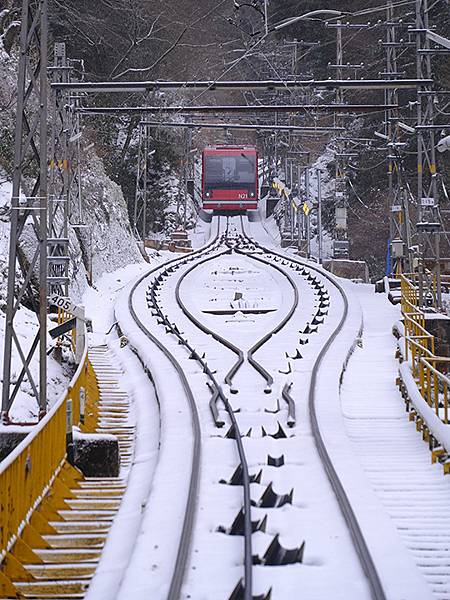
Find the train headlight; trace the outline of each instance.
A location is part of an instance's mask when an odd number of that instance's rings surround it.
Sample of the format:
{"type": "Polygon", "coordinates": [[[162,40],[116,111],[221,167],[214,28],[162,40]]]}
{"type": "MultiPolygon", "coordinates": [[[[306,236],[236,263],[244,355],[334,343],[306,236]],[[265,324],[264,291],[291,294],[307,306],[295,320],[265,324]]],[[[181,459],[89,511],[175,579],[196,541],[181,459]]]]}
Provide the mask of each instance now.
{"type": "Polygon", "coordinates": [[[250,197],[254,197],[256,195],[252,192],[250,192],[250,197]]]}
{"type": "Polygon", "coordinates": [[[210,192],[206,192],[205,195],[206,197],[210,197],[210,192]]]}

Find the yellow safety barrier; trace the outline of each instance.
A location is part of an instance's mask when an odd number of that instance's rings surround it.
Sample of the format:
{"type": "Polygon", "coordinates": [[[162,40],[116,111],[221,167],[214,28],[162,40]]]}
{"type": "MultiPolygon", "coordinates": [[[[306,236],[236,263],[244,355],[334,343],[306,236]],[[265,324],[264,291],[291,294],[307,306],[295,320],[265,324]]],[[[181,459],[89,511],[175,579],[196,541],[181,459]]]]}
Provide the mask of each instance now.
{"type": "MultiPolygon", "coordinates": [[[[40,504],[63,467],[66,459],[66,435],[69,423],[68,415],[72,415],[72,423],[77,424],[85,431],[95,431],[98,421],[98,410],[96,406],[99,396],[98,382],[88,356],[86,343],[81,361],[65,395],[54,405],[48,413],[6,459],[0,463],[0,566],[24,530],[28,527],[35,508],[40,504]]],[[[5,577],[0,568],[0,592],[5,584],[5,577]]]]}
{"type": "Polygon", "coordinates": [[[61,467],[66,455],[66,399],[64,398],[36,427],[27,437],[0,465],[0,561],[5,555],[10,550],[28,522],[33,511],[42,499],[61,467]]]}
{"type": "MultiPolygon", "coordinates": [[[[411,370],[421,396],[433,410],[437,418],[445,425],[449,424],[449,400],[450,378],[446,375],[450,369],[450,357],[435,356],[435,338],[425,329],[425,315],[419,306],[417,276],[411,275],[401,275],[401,307],[404,325],[405,355],[406,360],[411,359],[411,370]]],[[[420,414],[418,408],[411,408],[408,393],[401,379],[399,379],[400,390],[405,398],[411,419],[415,420],[417,429],[422,432],[424,440],[429,443],[434,463],[440,456],[444,461],[444,473],[450,473],[450,463],[447,459],[450,448],[445,448],[442,440],[438,439],[431,434],[432,427],[424,415],[420,414]]]]}
{"type": "Polygon", "coordinates": [[[448,415],[448,410],[450,379],[447,375],[437,368],[439,366],[447,368],[450,364],[450,358],[442,357],[430,357],[426,359],[422,357],[419,364],[419,387],[422,396],[434,410],[436,415],[446,424],[449,424],[448,415]]]}
{"type": "Polygon", "coordinates": [[[418,309],[418,297],[417,288],[407,276],[401,275],[401,308],[404,322],[405,332],[405,342],[406,360],[411,356],[413,373],[414,377],[418,378],[420,359],[423,357],[434,357],[434,336],[429,333],[425,328],[425,316],[422,310],[418,309]]]}

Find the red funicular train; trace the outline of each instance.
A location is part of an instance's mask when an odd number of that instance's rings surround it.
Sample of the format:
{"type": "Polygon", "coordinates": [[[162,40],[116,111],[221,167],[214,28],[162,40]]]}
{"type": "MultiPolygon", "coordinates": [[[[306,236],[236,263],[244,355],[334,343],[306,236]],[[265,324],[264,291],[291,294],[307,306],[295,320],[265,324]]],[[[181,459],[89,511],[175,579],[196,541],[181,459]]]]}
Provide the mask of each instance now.
{"type": "Polygon", "coordinates": [[[212,210],[217,213],[241,213],[247,210],[256,209],[258,204],[258,157],[256,149],[250,146],[215,146],[205,148],[203,152],[202,175],[202,195],[203,209],[212,210]]]}

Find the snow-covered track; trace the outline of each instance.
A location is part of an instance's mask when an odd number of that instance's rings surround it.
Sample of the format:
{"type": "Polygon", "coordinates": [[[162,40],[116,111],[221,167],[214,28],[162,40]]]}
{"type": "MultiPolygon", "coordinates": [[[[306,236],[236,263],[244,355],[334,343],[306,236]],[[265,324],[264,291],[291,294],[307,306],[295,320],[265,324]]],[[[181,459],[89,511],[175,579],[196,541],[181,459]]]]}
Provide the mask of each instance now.
{"type": "MultiPolygon", "coordinates": [[[[252,542],[251,504],[250,489],[250,477],[248,465],[243,445],[241,432],[233,410],[214,374],[203,359],[197,356],[197,360],[202,363],[204,370],[215,389],[215,397],[212,402],[217,398],[221,399],[229,416],[234,433],[242,472],[244,532],[244,577],[245,581],[244,600],[252,600],[252,567],[253,563],[252,542]]],[[[228,385],[232,386],[232,378],[244,361],[242,350],[203,324],[188,310],[181,297],[180,287],[185,277],[191,273],[195,267],[215,258],[215,256],[203,259],[186,270],[177,283],[176,290],[176,300],[182,311],[201,331],[211,336],[239,356],[238,360],[226,375],[224,379],[228,385]]],[[[195,349],[191,348],[192,352],[195,353],[195,349]]],[[[186,340],[185,345],[189,347],[186,340]]]]}
{"type": "MultiPolygon", "coordinates": [[[[138,318],[132,307],[132,299],[130,295],[129,307],[130,312],[148,337],[162,350],[171,361],[180,377],[183,381],[183,385],[190,403],[194,421],[195,451],[193,458],[189,496],[176,564],[168,598],[173,599],[178,598],[184,574],[186,559],[190,548],[198,485],[200,458],[200,433],[198,412],[193,395],[183,370],[176,360],[162,343],[151,335],[138,318]]],[[[244,595],[244,600],[252,600],[252,552],[251,537],[252,533],[250,487],[250,477],[240,430],[233,411],[213,373],[204,360],[197,356],[197,360],[202,364],[205,373],[207,374],[224,404],[235,432],[235,437],[242,470],[244,497],[244,535],[245,539],[244,566],[245,579],[246,583],[244,595]]],[[[201,258],[187,269],[177,283],[176,294],[177,301],[182,309],[196,325],[205,333],[212,336],[238,355],[238,360],[225,379],[231,382],[232,374],[237,371],[243,359],[241,350],[205,326],[188,312],[181,299],[179,291],[180,284],[185,276],[189,274],[197,266],[209,260],[214,260],[219,255],[215,254],[211,257],[201,258]]],[[[178,330],[177,326],[168,321],[157,301],[157,289],[160,279],[156,278],[150,286],[150,300],[154,315],[163,321],[169,331],[174,334],[194,357],[195,350],[178,330]]],[[[201,256],[210,251],[213,243],[196,256],[201,256]]],[[[191,254],[189,258],[179,262],[185,262],[193,257],[191,254]]],[[[133,291],[137,288],[138,282],[135,286],[133,291]]]]}
{"type": "MultiPolygon", "coordinates": [[[[184,514],[182,529],[179,539],[177,555],[174,564],[167,600],[177,600],[180,596],[181,587],[183,582],[187,559],[190,547],[195,515],[199,481],[199,474],[201,459],[201,434],[198,410],[193,393],[185,373],[182,367],[174,356],[160,340],[148,330],[145,324],[137,314],[133,304],[133,297],[141,283],[152,274],[159,269],[159,267],[147,273],[134,284],[129,294],[128,305],[129,312],[138,328],[169,360],[181,381],[190,408],[193,439],[193,448],[189,481],[189,489],[184,514]]],[[[219,229],[217,234],[207,246],[184,257],[174,259],[165,264],[166,270],[174,265],[195,259],[215,247],[219,236],[219,229]]],[[[154,303],[154,307],[157,311],[159,316],[163,321],[167,319],[154,303]]],[[[168,322],[168,327],[172,327],[168,322]]]]}
{"type": "MultiPolygon", "coordinates": [[[[310,411],[313,434],[325,469],[335,492],[338,501],[354,540],[359,557],[370,582],[373,597],[377,600],[385,600],[385,596],[375,567],[353,511],[327,451],[321,435],[315,410],[315,384],[323,357],[343,327],[348,314],[348,303],[344,289],[331,278],[326,278],[337,287],[343,299],[344,309],[341,320],[326,341],[318,356],[313,368],[309,396],[310,411]]],[[[216,397],[221,399],[230,418],[231,425],[238,448],[242,471],[242,482],[244,494],[244,559],[245,585],[241,588],[245,600],[253,598],[252,587],[252,532],[250,493],[250,479],[247,461],[241,439],[242,435],[232,408],[206,361],[197,355],[195,348],[189,346],[187,340],[182,341],[202,365],[216,391],[216,397]]],[[[273,378],[269,371],[253,358],[253,354],[288,324],[298,306],[298,292],[294,282],[287,271],[269,260],[253,254],[246,246],[253,246],[253,241],[244,235],[243,239],[238,238],[238,243],[234,244],[227,239],[225,241],[226,245],[235,252],[274,269],[287,279],[293,291],[293,303],[285,317],[250,348],[247,354],[247,360],[266,381],[268,387],[265,391],[270,393],[273,378]]],[[[213,255],[197,261],[184,271],[176,286],[176,300],[182,311],[199,329],[238,355],[238,360],[223,379],[231,388],[233,378],[244,361],[242,350],[206,326],[189,311],[180,294],[181,283],[200,265],[215,260],[218,255],[213,255]]],[[[303,262],[287,259],[287,263],[292,265],[299,264],[320,271],[303,262]]],[[[271,256],[283,257],[259,245],[259,249],[271,256]]],[[[176,331],[176,335],[181,339],[181,335],[176,331]]]]}
{"type": "Polygon", "coordinates": [[[329,280],[332,285],[336,287],[341,295],[344,305],[343,313],[340,321],[321,349],[313,366],[308,398],[311,426],[315,442],[324,467],[354,541],[356,550],[361,562],[363,569],[366,574],[371,588],[372,596],[375,600],[386,600],[386,596],[377,570],[353,509],[328,452],[320,428],[316,410],[316,384],[322,361],[334,341],[342,330],[348,315],[348,301],[346,292],[342,286],[322,269],[313,265],[267,248],[247,237],[244,231],[244,225],[241,219],[243,232],[248,242],[253,244],[268,256],[277,257],[287,263],[302,266],[320,273],[329,280]]]}
{"type": "MultiPolygon", "coordinates": [[[[286,494],[274,492],[271,481],[279,482],[276,486],[290,485],[290,473],[297,469],[293,480],[299,482],[299,472],[291,451],[308,440],[288,445],[289,438],[296,438],[296,433],[288,435],[275,414],[283,415],[285,408],[271,409],[270,395],[281,383],[280,395],[288,407],[286,424],[288,428],[296,428],[296,402],[303,396],[308,400],[310,427],[323,468],[322,480],[328,478],[337,500],[335,512],[341,511],[348,529],[345,543],[355,557],[343,580],[360,573],[359,589],[369,588],[360,596],[382,600],[386,598],[377,570],[348,497],[327,450],[316,412],[316,386],[324,359],[347,321],[348,302],[345,290],[321,268],[267,248],[242,233],[231,235],[219,225],[215,239],[204,249],[169,262],[145,275],[134,285],[128,301],[128,309],[140,331],[155,347],[168,359],[181,382],[190,410],[195,448],[190,459],[189,487],[182,526],[175,532],[178,546],[168,595],[161,596],[173,600],[198,594],[203,584],[195,574],[197,569],[215,574],[220,568],[206,566],[208,547],[205,535],[213,536],[214,548],[234,548],[233,569],[240,580],[229,597],[229,582],[219,585],[212,581],[215,596],[240,600],[268,599],[273,584],[276,598],[286,597],[286,584],[281,584],[284,565],[303,564],[304,543],[288,551],[278,540],[279,535],[287,535],[277,524],[286,510],[277,512],[281,506],[297,512],[302,504],[293,503],[293,488],[286,494]],[[267,277],[280,288],[282,302],[270,316],[257,323],[265,323],[263,332],[256,328],[244,344],[230,336],[225,326],[226,320],[202,317],[206,313],[223,315],[223,309],[214,312],[199,304],[193,289],[207,280],[216,262],[224,272],[236,263],[237,272],[247,269],[256,277],[267,277]],[[213,474],[213,482],[231,486],[224,497],[233,497],[233,503],[216,510],[217,516],[208,519],[207,532],[203,515],[201,534],[196,532],[205,484],[211,486],[211,479],[202,483],[202,470],[209,467],[202,448],[205,443],[206,454],[219,443],[226,454],[230,443],[235,444],[238,456],[238,466],[231,478],[218,480],[218,475],[213,474]],[[280,348],[297,344],[300,326],[300,345],[309,343],[307,357],[296,371],[293,396],[290,361],[302,357],[297,349],[286,354],[289,367],[287,371],[281,369],[284,353],[280,348]],[[219,524],[231,520],[240,494],[241,508],[231,527],[219,524]],[[214,433],[214,425],[221,430],[227,421],[229,428],[225,435],[214,433]],[[292,454],[285,468],[278,468],[284,465],[283,449],[292,454]],[[133,305],[133,297],[140,294],[139,315],[133,305]],[[239,539],[242,535],[243,549],[243,566],[239,558],[239,539]],[[262,484],[266,487],[258,500],[253,497],[262,484]],[[228,400],[227,391],[236,396],[237,404],[228,400]],[[266,534],[268,515],[274,520],[266,534]],[[302,291],[303,302],[300,308],[298,285],[302,291]],[[258,474],[251,470],[257,465],[263,466],[258,474]],[[253,390],[245,382],[253,377],[253,390]],[[208,385],[211,395],[198,385],[208,385]],[[266,468],[267,472],[261,483],[261,474],[266,468]],[[270,360],[275,349],[278,358],[270,360]],[[207,414],[208,404],[213,416],[207,414]],[[272,434],[274,424],[279,430],[272,434]],[[215,439],[230,442],[211,442],[215,439]],[[218,405],[226,411],[221,414],[218,405]]],[[[344,519],[336,528],[338,540],[345,529],[344,519]]],[[[335,503],[330,492],[328,503],[335,503]]],[[[209,496],[216,494],[210,487],[209,496]]]]}
{"type": "Polygon", "coordinates": [[[188,497],[180,539],[174,572],[172,577],[169,591],[168,600],[176,600],[179,596],[184,574],[194,520],[196,505],[196,499],[198,491],[200,457],[201,453],[200,428],[198,412],[193,394],[183,370],[179,363],[161,342],[146,329],[142,325],[134,311],[130,300],[130,311],[135,318],[137,325],[142,327],[142,331],[148,338],[153,343],[162,351],[172,364],[181,381],[191,409],[192,425],[194,440],[188,497]]]}
{"type": "MultiPolygon", "coordinates": [[[[227,412],[239,456],[243,490],[244,576],[245,585],[241,586],[244,600],[253,599],[252,586],[252,571],[253,567],[251,505],[250,485],[251,481],[240,429],[233,410],[206,360],[198,356],[195,349],[180,332],[176,324],[169,321],[158,301],[158,288],[161,283],[163,276],[171,272],[173,268],[192,260],[194,256],[190,255],[173,264],[173,262],[152,281],[147,292],[147,302],[153,314],[166,328],[166,332],[175,335],[179,341],[203,367],[204,372],[209,378],[217,396],[222,401],[227,412]]],[[[141,330],[150,340],[156,344],[171,361],[181,379],[194,417],[195,452],[193,456],[190,488],[189,495],[175,569],[168,598],[177,598],[180,592],[186,560],[189,549],[195,511],[195,498],[197,494],[200,458],[198,414],[192,392],[182,368],[178,362],[162,343],[150,333],[134,311],[132,299],[133,294],[144,277],[135,284],[130,295],[129,304],[130,313],[141,330]]],[[[198,266],[214,260],[220,255],[229,253],[229,244],[225,233],[224,244],[225,250],[209,254],[215,247],[214,242],[195,256],[195,260],[184,272],[178,280],[175,293],[177,302],[183,312],[193,324],[207,335],[212,337],[237,355],[238,359],[224,377],[225,382],[231,386],[233,378],[244,361],[242,350],[206,326],[189,311],[181,298],[180,287],[184,279],[198,266]]],[[[250,354],[256,351],[275,333],[279,332],[288,322],[298,305],[298,293],[293,281],[282,269],[275,265],[271,265],[263,259],[255,259],[277,271],[290,282],[293,293],[293,302],[286,316],[267,334],[250,349],[248,358],[253,367],[266,379],[268,386],[273,382],[273,378],[250,354]]]]}

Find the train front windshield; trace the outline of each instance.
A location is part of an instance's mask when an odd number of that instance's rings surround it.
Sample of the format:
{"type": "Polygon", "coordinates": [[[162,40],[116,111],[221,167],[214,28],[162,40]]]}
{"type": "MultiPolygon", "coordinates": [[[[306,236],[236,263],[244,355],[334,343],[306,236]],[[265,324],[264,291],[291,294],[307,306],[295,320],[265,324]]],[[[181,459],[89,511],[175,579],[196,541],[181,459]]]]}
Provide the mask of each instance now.
{"type": "Polygon", "coordinates": [[[242,153],[235,155],[210,155],[205,157],[205,183],[207,188],[214,188],[231,189],[242,186],[254,185],[256,178],[256,155],[247,155],[242,153]]]}

